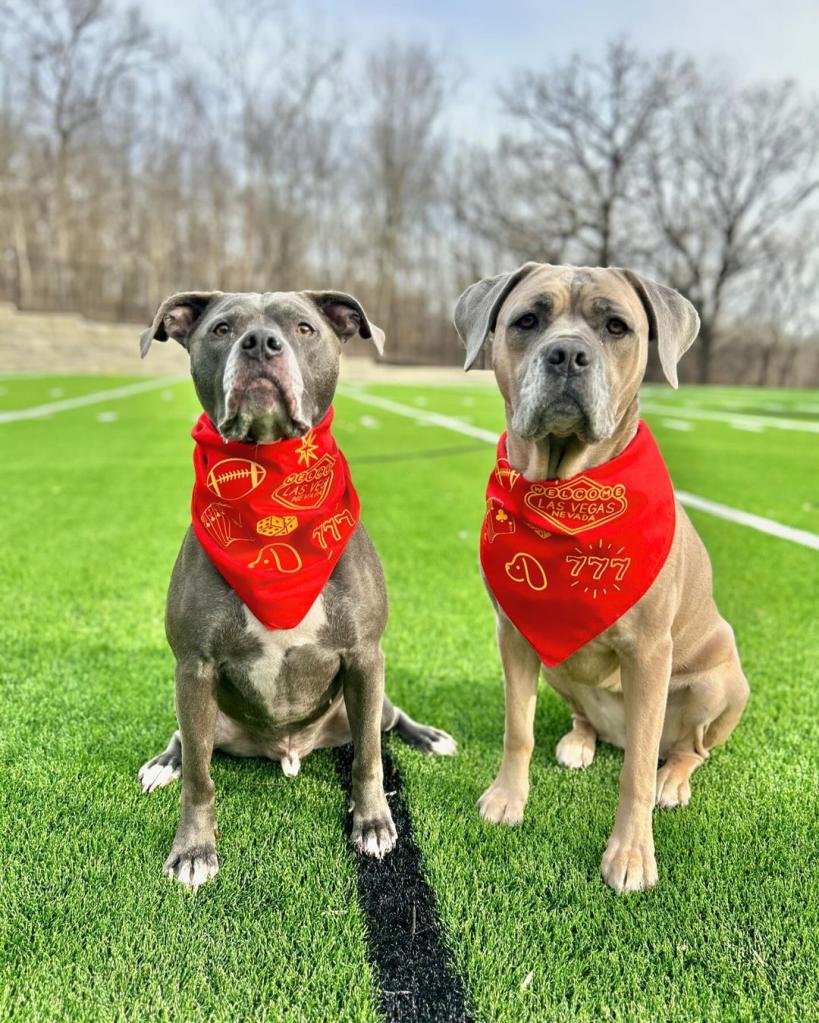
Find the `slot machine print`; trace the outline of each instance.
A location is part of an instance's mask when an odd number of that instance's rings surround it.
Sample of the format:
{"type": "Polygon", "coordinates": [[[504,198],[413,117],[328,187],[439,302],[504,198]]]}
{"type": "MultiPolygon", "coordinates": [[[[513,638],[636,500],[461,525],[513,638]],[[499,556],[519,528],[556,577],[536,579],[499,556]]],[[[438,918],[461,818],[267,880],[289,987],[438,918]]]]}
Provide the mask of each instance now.
{"type": "Polygon", "coordinates": [[[328,555],[332,554],[331,543],[338,543],[355,528],[355,520],[349,510],[345,510],[340,513],[334,514],[317,525],[312,532],[313,539],[321,549],[327,551],[328,555]]]}
{"type": "Polygon", "coordinates": [[[585,548],[575,547],[573,551],[565,555],[565,563],[568,569],[571,588],[579,587],[582,592],[590,594],[594,600],[607,596],[610,590],[621,591],[620,585],[630,569],[632,561],[622,545],[615,548],[614,544],[600,539],[597,543],[593,543],[585,548]]]}

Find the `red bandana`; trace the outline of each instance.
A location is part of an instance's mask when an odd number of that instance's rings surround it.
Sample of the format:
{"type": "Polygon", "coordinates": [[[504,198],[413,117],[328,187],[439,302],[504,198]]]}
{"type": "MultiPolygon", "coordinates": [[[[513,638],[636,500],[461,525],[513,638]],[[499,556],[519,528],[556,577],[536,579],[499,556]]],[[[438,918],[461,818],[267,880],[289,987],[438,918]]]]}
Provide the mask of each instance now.
{"type": "Polygon", "coordinates": [[[300,623],[325,585],[359,520],[359,500],[351,480],[348,465],[330,432],[333,408],[304,438],[259,445],[224,441],[206,414],[202,413],[193,430],[195,480],[192,501],[192,523],[196,536],[215,567],[252,612],[269,629],[291,629],[300,623]]]}
{"type": "Polygon", "coordinates": [[[671,546],[675,527],[675,505],[672,485],[661,454],[646,424],[641,421],[634,438],[622,453],[610,461],[566,480],[529,482],[511,467],[506,458],[506,433],[500,437],[497,461],[487,487],[487,508],[481,536],[480,559],[488,586],[508,618],[534,647],[546,667],[559,664],[613,624],[644,595],[662,568],[671,546]]]}

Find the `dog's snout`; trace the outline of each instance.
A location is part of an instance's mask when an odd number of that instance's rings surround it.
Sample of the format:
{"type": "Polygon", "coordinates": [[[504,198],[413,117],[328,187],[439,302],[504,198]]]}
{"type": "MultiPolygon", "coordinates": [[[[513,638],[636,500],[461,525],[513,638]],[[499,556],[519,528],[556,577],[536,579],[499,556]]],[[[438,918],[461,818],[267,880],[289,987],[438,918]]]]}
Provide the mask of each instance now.
{"type": "Polygon", "coordinates": [[[548,345],[545,351],[545,358],[548,365],[558,373],[570,375],[581,373],[589,366],[592,360],[592,354],[590,348],[584,341],[569,339],[560,339],[548,345]]]}
{"type": "Polygon", "coordinates": [[[263,360],[276,356],[282,351],[283,343],[274,333],[265,330],[255,329],[245,333],[240,341],[241,348],[248,356],[263,360]]]}

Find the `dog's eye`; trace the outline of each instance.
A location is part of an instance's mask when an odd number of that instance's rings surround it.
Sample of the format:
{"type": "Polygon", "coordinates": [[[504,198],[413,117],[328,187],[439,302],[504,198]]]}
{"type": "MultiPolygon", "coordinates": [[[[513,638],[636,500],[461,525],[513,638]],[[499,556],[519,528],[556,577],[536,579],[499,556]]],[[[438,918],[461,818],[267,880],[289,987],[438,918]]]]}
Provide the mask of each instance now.
{"type": "Polygon", "coordinates": [[[227,335],[230,331],[230,325],[223,321],[216,324],[213,329],[213,334],[218,337],[223,337],[227,335]]]}
{"type": "Polygon", "coordinates": [[[518,318],[513,324],[514,327],[524,330],[529,330],[535,327],[538,321],[536,314],[528,313],[518,318]]]}
{"type": "Polygon", "coordinates": [[[297,327],[298,333],[302,335],[310,335],[315,333],[314,328],[309,324],[305,322],[300,322],[297,327]]]}
{"type": "Polygon", "coordinates": [[[628,332],[629,328],[623,321],[617,318],[612,318],[607,321],[606,328],[609,334],[615,337],[622,337],[628,332]]]}

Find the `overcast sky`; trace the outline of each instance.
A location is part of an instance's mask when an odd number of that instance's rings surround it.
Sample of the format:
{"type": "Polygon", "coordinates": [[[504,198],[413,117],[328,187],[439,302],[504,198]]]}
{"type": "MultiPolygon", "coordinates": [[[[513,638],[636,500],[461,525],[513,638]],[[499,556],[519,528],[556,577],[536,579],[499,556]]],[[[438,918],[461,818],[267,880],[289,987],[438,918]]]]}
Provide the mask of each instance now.
{"type": "MultiPolygon", "coordinates": [[[[470,106],[476,117],[488,101],[494,108],[493,86],[513,69],[523,66],[547,68],[551,61],[564,59],[573,52],[597,53],[606,40],[622,37],[648,54],[674,48],[745,80],[795,78],[809,91],[819,96],[819,0],[626,0],[506,0],[417,0],[403,4],[389,0],[345,0],[341,3],[324,0],[302,0],[290,7],[297,12],[315,12],[306,23],[321,34],[339,32],[351,50],[366,48],[388,37],[402,40],[423,39],[453,58],[456,67],[468,73],[459,91],[459,105],[465,115],[470,106]]],[[[142,8],[155,19],[188,33],[199,23],[207,0],[141,0],[142,8]]]]}

